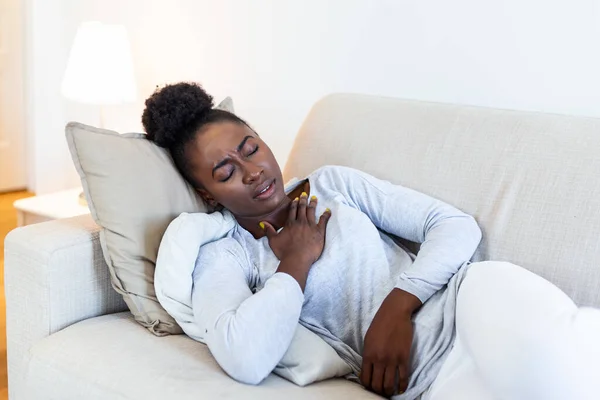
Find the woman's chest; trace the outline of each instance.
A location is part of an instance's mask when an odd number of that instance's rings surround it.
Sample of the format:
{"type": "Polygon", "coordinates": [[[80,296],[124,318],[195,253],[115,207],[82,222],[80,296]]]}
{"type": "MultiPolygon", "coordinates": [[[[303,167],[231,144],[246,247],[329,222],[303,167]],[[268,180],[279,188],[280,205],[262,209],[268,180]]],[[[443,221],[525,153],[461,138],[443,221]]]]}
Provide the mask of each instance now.
{"type": "MultiPolygon", "coordinates": [[[[347,286],[348,282],[355,282],[359,277],[361,268],[369,261],[376,262],[375,258],[384,255],[381,249],[381,242],[378,230],[365,214],[341,201],[320,202],[317,208],[317,219],[327,208],[331,209],[332,215],[327,225],[324,250],[317,262],[312,265],[310,270],[305,293],[307,300],[314,297],[315,293],[321,293],[329,291],[339,291],[340,287],[347,286]]],[[[269,246],[267,237],[258,240],[254,240],[248,254],[254,270],[253,290],[257,291],[261,289],[269,278],[278,271],[279,261],[269,246]]],[[[301,242],[295,245],[302,246],[301,242]]]]}

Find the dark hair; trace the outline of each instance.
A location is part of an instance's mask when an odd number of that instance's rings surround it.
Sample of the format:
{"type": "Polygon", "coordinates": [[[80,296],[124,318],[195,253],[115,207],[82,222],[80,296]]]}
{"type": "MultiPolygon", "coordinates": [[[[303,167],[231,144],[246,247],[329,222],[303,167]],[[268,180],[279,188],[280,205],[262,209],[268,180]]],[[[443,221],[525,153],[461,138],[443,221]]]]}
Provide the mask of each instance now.
{"type": "Polygon", "coordinates": [[[188,82],[183,82],[175,84],[167,85],[162,88],[157,88],[153,94],[145,101],[145,109],[142,115],[142,122],[147,134],[147,139],[152,141],[159,146],[169,150],[176,166],[187,181],[196,187],[201,187],[200,183],[194,180],[190,172],[190,165],[185,156],[185,148],[188,143],[195,139],[197,133],[208,124],[222,122],[232,122],[247,125],[245,121],[234,114],[224,110],[214,108],[213,98],[198,83],[188,82]]]}

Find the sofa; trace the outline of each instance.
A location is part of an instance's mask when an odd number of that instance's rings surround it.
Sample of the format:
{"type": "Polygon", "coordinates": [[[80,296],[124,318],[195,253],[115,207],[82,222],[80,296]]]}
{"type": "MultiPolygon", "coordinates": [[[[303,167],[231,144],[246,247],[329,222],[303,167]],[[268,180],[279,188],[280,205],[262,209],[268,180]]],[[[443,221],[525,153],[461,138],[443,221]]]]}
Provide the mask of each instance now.
{"type": "MultiPolygon", "coordinates": [[[[434,103],[352,94],[332,94],[315,103],[300,129],[284,169],[285,178],[302,177],[326,163],[350,166],[441,199],[476,217],[484,237],[472,261],[492,260],[509,261],[522,266],[553,282],[582,306],[600,307],[600,156],[600,119],[434,103]]],[[[205,346],[182,335],[156,336],[135,322],[121,296],[113,289],[99,239],[99,228],[89,215],[22,227],[10,232],[5,241],[5,271],[9,396],[11,400],[42,399],[195,399],[241,398],[248,399],[361,399],[378,398],[354,383],[341,379],[331,379],[302,388],[273,374],[257,387],[236,383],[221,370],[205,346]]]]}

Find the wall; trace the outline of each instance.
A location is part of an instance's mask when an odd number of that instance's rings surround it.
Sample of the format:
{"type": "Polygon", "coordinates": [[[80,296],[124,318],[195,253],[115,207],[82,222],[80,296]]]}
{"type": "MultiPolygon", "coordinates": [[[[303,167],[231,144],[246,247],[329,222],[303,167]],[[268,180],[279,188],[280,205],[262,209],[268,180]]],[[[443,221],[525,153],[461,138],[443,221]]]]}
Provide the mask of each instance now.
{"type": "Polygon", "coordinates": [[[0,0],[0,192],[15,190],[19,190],[25,187],[27,182],[25,137],[23,135],[25,116],[23,79],[24,75],[24,57],[22,24],[23,8],[20,0],[0,0]]]}
{"type": "Polygon", "coordinates": [[[199,80],[217,99],[229,95],[233,96],[239,114],[250,122],[272,147],[279,161],[284,164],[298,128],[313,102],[327,93],[342,91],[427,100],[600,117],[600,53],[596,50],[600,33],[600,10],[596,0],[507,0],[500,2],[425,0],[329,0],[283,1],[279,0],[227,1],[191,0],[164,1],[160,0],[27,0],[33,3],[33,60],[37,61],[30,72],[35,86],[31,91],[34,126],[31,133],[35,154],[35,189],[40,193],[78,184],[64,142],[63,125],[68,120],[75,119],[96,123],[96,110],[70,103],[60,97],[59,88],[70,45],[79,22],[92,19],[125,24],[131,36],[139,90],[138,104],[107,111],[107,126],[123,130],[139,130],[143,99],[159,84],[184,80],[199,80]]]}

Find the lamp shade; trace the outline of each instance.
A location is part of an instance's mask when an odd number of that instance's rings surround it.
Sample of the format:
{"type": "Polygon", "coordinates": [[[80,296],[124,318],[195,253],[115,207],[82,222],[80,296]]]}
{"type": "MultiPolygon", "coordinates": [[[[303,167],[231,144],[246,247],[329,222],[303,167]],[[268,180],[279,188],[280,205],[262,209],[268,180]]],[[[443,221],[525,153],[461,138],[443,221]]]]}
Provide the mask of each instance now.
{"type": "Polygon", "coordinates": [[[136,87],[133,70],[133,65],[128,35],[124,26],[104,24],[99,22],[84,22],[78,29],[70,54],[61,89],[64,96],[72,100],[84,103],[104,105],[118,104],[135,101],[136,95],[136,87]]]}

